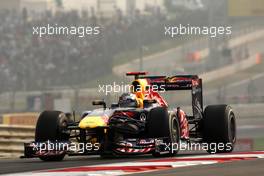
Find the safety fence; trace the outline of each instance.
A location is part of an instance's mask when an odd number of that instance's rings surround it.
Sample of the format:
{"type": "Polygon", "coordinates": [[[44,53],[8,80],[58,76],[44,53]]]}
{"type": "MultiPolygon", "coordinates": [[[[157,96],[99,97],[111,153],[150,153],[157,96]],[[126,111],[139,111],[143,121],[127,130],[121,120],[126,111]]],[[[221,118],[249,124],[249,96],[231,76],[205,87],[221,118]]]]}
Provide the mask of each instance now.
{"type": "Polygon", "coordinates": [[[28,142],[33,140],[34,138],[34,131],[35,127],[33,126],[29,126],[9,125],[2,125],[4,124],[0,125],[0,157],[5,157],[9,158],[12,157],[17,157],[20,155],[22,155],[23,151],[24,142],[28,142]]]}

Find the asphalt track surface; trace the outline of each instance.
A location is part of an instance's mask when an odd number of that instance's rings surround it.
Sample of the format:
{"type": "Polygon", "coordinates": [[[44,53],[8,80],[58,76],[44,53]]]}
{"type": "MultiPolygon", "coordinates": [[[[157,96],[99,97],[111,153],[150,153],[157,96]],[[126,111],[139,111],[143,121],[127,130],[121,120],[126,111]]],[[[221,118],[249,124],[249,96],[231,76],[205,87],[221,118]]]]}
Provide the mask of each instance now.
{"type": "Polygon", "coordinates": [[[43,162],[36,158],[32,159],[13,159],[15,160],[4,159],[0,161],[0,174],[6,174],[33,171],[51,169],[62,168],[71,167],[82,166],[86,166],[102,164],[116,163],[130,161],[135,161],[144,159],[153,158],[152,156],[139,156],[131,158],[110,159],[102,159],[99,157],[93,157],[89,156],[83,157],[79,157],[75,156],[77,157],[66,158],[61,162],[43,162]]]}
{"type": "Polygon", "coordinates": [[[136,174],[132,174],[133,176],[137,175],[138,176],[151,176],[155,175],[170,176],[174,175],[179,176],[251,176],[263,176],[264,174],[264,159],[256,159],[258,160],[246,161],[239,161],[223,163],[207,165],[192,166],[180,168],[172,169],[165,170],[147,173],[136,174]]]}
{"type": "MultiPolygon", "coordinates": [[[[0,160],[0,174],[8,174],[26,172],[55,169],[62,168],[68,168],[82,166],[89,166],[107,164],[121,163],[128,162],[140,161],[153,159],[153,157],[149,155],[139,156],[121,158],[107,159],[102,159],[97,156],[71,157],[67,157],[61,162],[43,162],[38,159],[4,159],[0,160]]],[[[262,176],[264,172],[264,159],[253,159],[255,160],[243,161],[238,161],[221,163],[206,165],[190,166],[182,168],[175,168],[145,173],[142,175],[157,175],[168,175],[177,174],[177,176],[181,176],[182,175],[186,176],[203,175],[221,175],[232,176],[236,175],[241,176],[247,176],[251,174],[255,176],[261,175],[262,176]]],[[[256,135],[264,134],[264,128],[238,128],[238,136],[241,138],[248,137],[256,135]]],[[[264,120],[257,118],[252,118],[250,119],[246,119],[242,121],[238,121],[239,126],[251,125],[264,124],[264,120]]],[[[177,157],[200,157],[208,154],[205,152],[200,152],[198,153],[192,152],[178,154],[177,157]]],[[[137,175],[141,175],[143,174],[135,174],[137,175]]]]}

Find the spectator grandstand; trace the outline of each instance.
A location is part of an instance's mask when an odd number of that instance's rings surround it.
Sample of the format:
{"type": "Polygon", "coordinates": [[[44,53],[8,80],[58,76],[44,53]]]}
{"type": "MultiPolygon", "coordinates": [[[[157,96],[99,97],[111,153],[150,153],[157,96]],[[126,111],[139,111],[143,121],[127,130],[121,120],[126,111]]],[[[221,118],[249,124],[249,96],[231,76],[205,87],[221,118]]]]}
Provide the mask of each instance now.
{"type": "MultiPolygon", "coordinates": [[[[71,85],[83,83],[89,81],[92,77],[102,75],[111,72],[112,62],[113,56],[119,52],[136,48],[137,40],[135,37],[138,31],[145,28],[150,29],[154,26],[158,25],[163,19],[159,13],[159,18],[155,15],[142,15],[139,13],[135,13],[134,17],[124,17],[119,10],[112,19],[107,19],[99,18],[94,15],[87,12],[78,13],[77,11],[65,12],[57,12],[54,14],[48,12],[40,14],[38,13],[32,16],[27,14],[27,10],[23,10],[22,14],[12,11],[1,11],[0,18],[0,81],[6,83],[5,87],[1,86],[1,90],[7,90],[11,83],[13,89],[25,90],[42,89],[48,88],[55,85],[71,85]],[[45,25],[48,24],[54,24],[62,26],[99,26],[103,29],[99,36],[87,36],[83,38],[78,38],[74,36],[48,36],[40,37],[32,35],[32,27],[45,25]]],[[[157,38],[151,37],[148,42],[157,42],[157,38]]]]}

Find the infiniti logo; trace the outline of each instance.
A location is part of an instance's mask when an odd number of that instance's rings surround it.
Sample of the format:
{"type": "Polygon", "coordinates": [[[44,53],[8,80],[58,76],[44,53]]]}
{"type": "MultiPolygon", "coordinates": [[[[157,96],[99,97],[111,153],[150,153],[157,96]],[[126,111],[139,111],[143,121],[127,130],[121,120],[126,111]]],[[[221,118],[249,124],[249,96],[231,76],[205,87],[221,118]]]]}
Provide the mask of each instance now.
{"type": "Polygon", "coordinates": [[[145,113],[141,113],[140,116],[140,120],[144,122],[146,121],[146,114],[145,113]]]}

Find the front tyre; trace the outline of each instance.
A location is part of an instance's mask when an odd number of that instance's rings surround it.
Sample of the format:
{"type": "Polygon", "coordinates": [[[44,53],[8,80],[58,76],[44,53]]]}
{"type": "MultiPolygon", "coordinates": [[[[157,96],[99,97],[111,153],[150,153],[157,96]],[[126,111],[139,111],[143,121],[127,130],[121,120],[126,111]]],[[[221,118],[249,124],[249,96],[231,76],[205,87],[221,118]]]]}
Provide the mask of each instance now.
{"type": "Polygon", "coordinates": [[[168,113],[167,109],[162,107],[158,107],[151,110],[148,117],[148,123],[147,127],[148,133],[148,137],[153,138],[168,138],[168,142],[170,145],[169,153],[165,154],[161,154],[160,152],[155,152],[154,151],[153,156],[157,157],[164,156],[175,156],[178,152],[178,146],[180,138],[180,131],[178,119],[175,113],[168,113]],[[172,150],[172,145],[174,146],[173,149],[175,150],[172,150]],[[177,145],[176,147],[175,149],[175,145],[177,145]]]}
{"type": "Polygon", "coordinates": [[[206,107],[204,112],[203,127],[203,135],[204,143],[205,141],[208,145],[208,153],[228,153],[233,151],[236,140],[236,120],[235,115],[232,109],[229,105],[211,105],[206,107]]]}
{"type": "Polygon", "coordinates": [[[180,127],[178,119],[175,113],[171,113],[169,116],[169,126],[170,134],[169,138],[170,136],[171,149],[170,154],[169,152],[168,156],[174,156],[179,152],[180,136],[180,127]]]}
{"type": "MultiPolygon", "coordinates": [[[[57,111],[45,111],[40,114],[40,115],[37,122],[35,133],[35,141],[38,142],[54,141],[58,141],[58,142],[62,141],[64,142],[69,140],[69,134],[67,131],[67,125],[69,120],[63,112],[57,111]]],[[[40,159],[44,161],[62,161],[65,155],[65,152],[60,152],[59,154],[53,155],[47,155],[39,156],[40,159]]]]}

